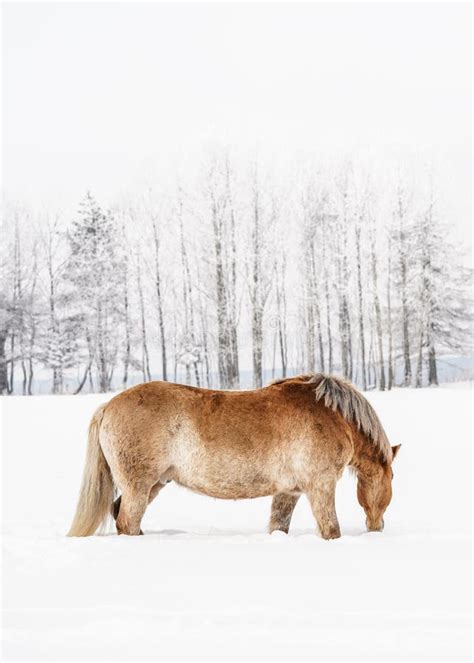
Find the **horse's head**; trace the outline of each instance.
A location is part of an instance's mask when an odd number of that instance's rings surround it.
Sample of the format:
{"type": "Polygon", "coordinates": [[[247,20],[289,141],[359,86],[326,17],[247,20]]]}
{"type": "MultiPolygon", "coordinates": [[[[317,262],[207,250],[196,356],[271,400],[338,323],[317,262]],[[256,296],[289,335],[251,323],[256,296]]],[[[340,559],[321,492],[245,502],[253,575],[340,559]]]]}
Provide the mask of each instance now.
{"type": "MultiPolygon", "coordinates": [[[[366,523],[368,531],[382,531],[384,526],[383,516],[385,511],[390,503],[392,496],[392,484],[393,472],[391,463],[383,463],[375,465],[371,465],[370,470],[358,472],[358,479],[357,494],[359,503],[363,507],[366,514],[366,523]]],[[[401,445],[392,447],[392,463],[399,450],[401,445]]]]}

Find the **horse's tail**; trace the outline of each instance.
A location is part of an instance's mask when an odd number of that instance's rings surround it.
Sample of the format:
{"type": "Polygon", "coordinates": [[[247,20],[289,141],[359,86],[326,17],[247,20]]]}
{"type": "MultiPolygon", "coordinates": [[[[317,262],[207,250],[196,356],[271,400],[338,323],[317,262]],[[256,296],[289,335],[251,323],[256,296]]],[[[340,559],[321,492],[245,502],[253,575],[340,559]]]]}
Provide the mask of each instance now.
{"type": "Polygon", "coordinates": [[[385,432],[378,416],[372,406],[362,393],[358,391],[354,385],[344,379],[329,375],[317,374],[308,381],[316,385],[315,391],[316,401],[322,400],[326,406],[334,410],[338,409],[346,421],[353,423],[378,449],[385,461],[391,462],[393,454],[385,432]]]}
{"type": "Polygon", "coordinates": [[[110,469],[99,443],[99,432],[106,404],[104,404],[94,413],[89,426],[86,460],[80,493],[75,514],[68,536],[92,536],[109,514],[114,497],[114,485],[110,469]]]}

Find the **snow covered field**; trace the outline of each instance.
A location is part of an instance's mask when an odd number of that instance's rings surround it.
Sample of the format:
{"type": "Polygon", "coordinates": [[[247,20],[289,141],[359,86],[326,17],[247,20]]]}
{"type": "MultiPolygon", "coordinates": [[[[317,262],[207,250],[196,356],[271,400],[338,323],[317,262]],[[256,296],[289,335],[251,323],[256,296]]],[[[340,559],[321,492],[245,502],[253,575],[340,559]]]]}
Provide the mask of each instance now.
{"type": "Polygon", "coordinates": [[[379,412],[392,444],[404,444],[395,463],[394,498],[385,518],[384,533],[365,533],[363,510],[357,505],[354,478],[348,475],[340,481],[337,498],[342,539],[324,542],[314,532],[316,527],[304,497],[297,506],[289,536],[266,533],[271,498],[239,502],[222,502],[190,493],[171,484],[160,495],[144,517],[144,537],[97,536],[85,539],[65,538],[74,510],[83,464],[88,420],[103,396],[45,397],[8,397],[3,399],[3,660],[361,660],[468,660],[470,656],[471,391],[466,384],[446,388],[370,393],[368,397],[379,412]]]}

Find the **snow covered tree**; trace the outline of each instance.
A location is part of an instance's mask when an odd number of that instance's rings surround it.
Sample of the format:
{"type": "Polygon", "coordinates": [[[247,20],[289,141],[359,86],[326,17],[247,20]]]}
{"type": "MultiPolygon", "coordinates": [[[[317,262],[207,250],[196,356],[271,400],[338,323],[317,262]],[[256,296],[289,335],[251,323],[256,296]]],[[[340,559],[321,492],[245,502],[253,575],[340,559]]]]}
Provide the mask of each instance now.
{"type": "Polygon", "coordinates": [[[448,228],[442,221],[433,189],[431,188],[429,199],[415,220],[413,231],[416,249],[414,261],[414,281],[416,285],[416,296],[418,320],[417,363],[416,386],[420,387],[423,383],[422,371],[424,355],[426,354],[428,385],[438,385],[437,354],[439,350],[460,352],[469,347],[471,328],[471,303],[470,298],[471,272],[461,264],[446,258],[455,255],[456,249],[449,240],[448,228]]]}
{"type": "Polygon", "coordinates": [[[336,211],[335,226],[335,232],[333,236],[333,246],[336,269],[336,288],[338,300],[338,319],[340,346],[340,353],[342,373],[345,378],[352,379],[353,371],[353,357],[349,284],[350,286],[348,239],[351,227],[351,204],[349,188],[350,184],[351,164],[344,164],[336,180],[334,207],[336,211]]]}
{"type": "Polygon", "coordinates": [[[238,321],[238,291],[236,217],[232,169],[228,152],[221,152],[210,156],[206,165],[203,183],[206,211],[203,217],[209,220],[209,232],[206,240],[212,248],[212,252],[204,248],[204,258],[209,267],[210,282],[208,295],[215,305],[218,375],[221,388],[239,388],[239,354],[237,333],[238,321]]]}
{"type": "Polygon", "coordinates": [[[71,222],[56,215],[35,215],[15,205],[3,215],[4,239],[1,247],[0,340],[0,393],[34,393],[39,372],[46,372],[52,393],[109,390],[152,378],[154,362],[161,366],[162,377],[210,387],[238,388],[246,376],[241,366],[248,360],[255,387],[264,384],[266,368],[275,376],[316,370],[342,373],[363,388],[434,385],[440,380],[439,356],[471,353],[471,276],[466,260],[451,239],[449,216],[441,186],[433,180],[428,187],[425,171],[395,176],[391,164],[381,177],[370,162],[344,161],[332,163],[305,161],[281,172],[260,158],[258,167],[224,149],[210,154],[197,170],[157,198],[152,189],[114,205],[114,213],[105,212],[89,193],[82,202],[78,216],[71,222]]]}
{"type": "Polygon", "coordinates": [[[411,220],[410,213],[411,195],[399,179],[397,186],[394,216],[393,238],[391,244],[397,255],[395,274],[395,283],[399,293],[401,318],[400,322],[402,330],[403,382],[405,386],[410,386],[412,379],[412,372],[410,348],[410,321],[411,315],[409,291],[410,287],[409,274],[410,257],[413,249],[410,227],[411,220]]]}
{"type": "Polygon", "coordinates": [[[0,295],[0,395],[10,393],[10,388],[8,372],[8,365],[9,359],[7,353],[7,343],[9,336],[11,326],[12,316],[11,304],[7,297],[6,293],[2,292],[0,295]]]}
{"type": "Polygon", "coordinates": [[[384,392],[386,386],[385,377],[384,352],[383,345],[383,329],[382,314],[379,293],[379,287],[378,254],[376,246],[376,228],[372,221],[370,231],[370,258],[372,281],[372,293],[375,318],[375,324],[377,344],[377,363],[378,369],[377,373],[379,389],[384,392]]]}
{"type": "Polygon", "coordinates": [[[79,218],[74,221],[68,234],[69,254],[63,270],[63,279],[70,284],[68,298],[71,308],[77,316],[77,332],[82,338],[83,346],[96,365],[99,391],[105,392],[110,389],[117,358],[118,344],[117,328],[122,319],[122,311],[120,297],[120,284],[123,279],[118,225],[112,215],[103,211],[89,192],[80,205],[79,218]]]}
{"type": "Polygon", "coordinates": [[[21,394],[32,394],[32,389],[35,363],[37,359],[37,334],[40,315],[40,309],[38,297],[38,250],[36,234],[30,230],[32,225],[30,215],[22,208],[14,208],[5,215],[1,262],[2,282],[2,291],[0,301],[0,393],[15,393],[21,383],[21,394]]]}
{"type": "Polygon", "coordinates": [[[311,182],[303,191],[301,202],[302,214],[302,227],[303,269],[305,324],[306,336],[307,371],[314,372],[317,366],[320,371],[325,371],[325,343],[323,337],[323,326],[322,299],[325,292],[325,278],[326,272],[324,262],[325,255],[323,246],[325,217],[327,213],[328,198],[327,192],[319,188],[317,183],[311,182]]]}
{"type": "Polygon", "coordinates": [[[250,229],[246,264],[250,306],[252,347],[253,377],[254,388],[260,388],[263,384],[263,356],[264,342],[263,323],[264,315],[272,283],[273,248],[272,243],[272,228],[275,224],[276,218],[276,201],[265,189],[259,175],[257,164],[255,163],[251,179],[250,222],[250,229]]]}
{"type": "Polygon", "coordinates": [[[161,264],[161,244],[162,240],[160,232],[160,223],[157,215],[150,205],[148,212],[151,221],[153,233],[154,267],[154,281],[156,297],[160,343],[162,368],[162,379],[166,382],[168,378],[167,357],[167,348],[166,327],[164,309],[164,301],[163,270],[161,264]]]}

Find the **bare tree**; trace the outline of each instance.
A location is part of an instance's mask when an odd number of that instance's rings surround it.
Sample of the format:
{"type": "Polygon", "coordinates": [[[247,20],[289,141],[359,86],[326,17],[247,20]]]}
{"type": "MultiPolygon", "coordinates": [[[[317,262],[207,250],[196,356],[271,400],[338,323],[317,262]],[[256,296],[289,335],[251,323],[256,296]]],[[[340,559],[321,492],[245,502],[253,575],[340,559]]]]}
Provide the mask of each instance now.
{"type": "Polygon", "coordinates": [[[135,254],[135,262],[137,289],[139,301],[141,329],[141,337],[142,359],[141,364],[142,368],[143,382],[151,381],[151,377],[149,353],[148,346],[146,324],[144,295],[142,281],[142,259],[137,250],[135,254]]]}
{"type": "Polygon", "coordinates": [[[47,276],[47,293],[49,317],[49,329],[48,327],[49,340],[47,346],[47,355],[45,361],[52,369],[52,390],[53,394],[61,393],[63,382],[63,361],[62,342],[60,336],[59,322],[57,309],[58,305],[58,278],[59,266],[54,263],[57,259],[56,255],[59,249],[59,243],[60,237],[58,225],[58,218],[56,217],[52,223],[48,219],[44,225],[45,230],[42,235],[43,250],[45,257],[47,276]]]}
{"type": "MultiPolygon", "coordinates": [[[[131,333],[130,310],[129,287],[129,274],[130,268],[128,252],[124,250],[123,277],[123,281],[122,285],[123,291],[123,309],[125,341],[125,347],[123,353],[123,371],[122,386],[124,389],[127,387],[129,375],[129,369],[131,362],[131,333]]],[[[125,240],[124,228],[122,226],[122,239],[125,240]]]]}
{"type": "Polygon", "coordinates": [[[193,297],[193,280],[191,274],[187,246],[184,229],[183,216],[183,211],[182,190],[180,189],[178,194],[177,209],[177,218],[179,226],[180,246],[182,274],[182,287],[184,319],[184,332],[181,341],[180,362],[184,364],[186,368],[186,383],[190,385],[191,379],[191,366],[193,367],[196,385],[200,386],[200,378],[198,364],[201,359],[201,350],[197,343],[193,297]]]}
{"type": "Polygon", "coordinates": [[[326,316],[326,331],[328,351],[327,350],[328,360],[328,371],[332,374],[333,368],[333,343],[332,336],[331,313],[330,286],[328,261],[327,256],[330,245],[328,227],[334,220],[328,212],[324,212],[321,219],[321,236],[322,258],[322,265],[323,267],[321,277],[322,277],[326,316]]]}
{"type": "Polygon", "coordinates": [[[338,169],[306,170],[303,190],[298,176],[285,185],[264,168],[255,168],[247,181],[227,151],[213,154],[205,166],[178,191],[175,206],[165,198],[152,199],[151,192],[125,204],[125,217],[107,212],[88,194],[75,221],[48,216],[39,223],[30,214],[17,208],[4,216],[5,240],[0,248],[3,289],[0,295],[0,393],[32,393],[39,387],[38,372],[45,369],[53,392],[124,388],[138,379],[150,380],[156,342],[163,377],[209,387],[239,388],[247,341],[251,344],[253,382],[257,388],[264,383],[264,365],[285,376],[294,371],[337,370],[364,388],[392,388],[400,373],[402,385],[436,385],[440,378],[438,356],[451,352],[462,354],[470,352],[471,309],[470,278],[459,249],[451,244],[439,187],[427,186],[426,173],[419,173],[411,190],[399,179],[393,197],[388,199],[377,178],[369,180],[364,164],[344,164],[338,169]],[[366,178],[372,183],[362,197],[358,187],[366,178]]]}
{"type": "Polygon", "coordinates": [[[399,180],[397,191],[397,224],[396,237],[398,252],[398,265],[400,284],[401,310],[402,318],[402,345],[404,365],[404,382],[405,386],[411,385],[412,375],[410,348],[409,311],[408,300],[408,273],[409,247],[407,232],[408,198],[399,180]]]}
{"type": "Polygon", "coordinates": [[[225,153],[221,155],[212,155],[207,166],[206,179],[206,196],[210,214],[211,240],[213,248],[212,257],[207,255],[207,260],[210,264],[213,294],[212,298],[215,302],[217,330],[218,373],[220,386],[224,388],[239,388],[239,359],[237,330],[238,324],[238,289],[236,223],[232,172],[229,155],[225,153]]]}
{"type": "Polygon", "coordinates": [[[366,365],[365,335],[364,324],[364,307],[363,298],[362,275],[361,239],[361,227],[360,218],[359,218],[355,228],[356,255],[357,271],[357,283],[358,305],[359,331],[360,354],[361,360],[361,366],[362,386],[365,391],[367,388],[366,365]]]}
{"type": "Polygon", "coordinates": [[[162,270],[160,264],[160,237],[157,217],[153,213],[151,217],[153,231],[154,249],[154,266],[155,288],[157,301],[158,323],[159,327],[161,351],[162,369],[162,380],[168,381],[167,360],[166,337],[165,327],[164,304],[162,281],[162,270]]]}
{"type": "Polygon", "coordinates": [[[392,248],[390,234],[388,235],[387,258],[387,324],[388,346],[388,374],[387,389],[391,390],[394,385],[394,370],[393,347],[392,311],[391,295],[392,263],[392,248]]]}
{"type": "Polygon", "coordinates": [[[314,191],[314,184],[309,184],[302,198],[303,220],[303,250],[305,270],[304,278],[306,297],[306,320],[308,371],[314,372],[316,365],[315,356],[317,347],[319,369],[324,373],[325,367],[324,339],[323,341],[320,287],[320,274],[324,273],[323,258],[321,251],[322,241],[322,225],[323,227],[326,201],[324,195],[314,191]]]}
{"type": "Polygon", "coordinates": [[[275,261],[275,285],[277,309],[277,320],[276,331],[278,338],[278,344],[279,348],[282,373],[282,377],[287,377],[288,361],[287,328],[287,312],[286,289],[285,285],[286,281],[286,258],[284,254],[277,257],[275,261]]]}
{"type": "Polygon", "coordinates": [[[378,362],[378,382],[380,391],[384,391],[386,386],[385,377],[385,372],[383,346],[383,330],[381,308],[378,290],[378,266],[376,246],[376,233],[374,225],[372,223],[370,244],[371,256],[372,278],[373,299],[374,305],[377,340],[378,362]]]}
{"type": "Polygon", "coordinates": [[[228,247],[227,264],[228,275],[227,282],[227,301],[228,305],[227,318],[227,323],[230,345],[230,382],[232,388],[238,388],[240,382],[239,359],[237,330],[238,322],[237,289],[237,255],[235,211],[232,184],[232,180],[229,155],[226,153],[225,160],[226,192],[227,196],[228,224],[227,240],[226,245],[228,247]]]}
{"type": "Polygon", "coordinates": [[[336,284],[339,303],[338,313],[339,321],[340,351],[343,376],[352,380],[353,365],[352,352],[352,341],[348,287],[349,283],[348,252],[348,230],[350,222],[349,211],[349,165],[346,165],[337,187],[339,211],[336,218],[336,230],[334,242],[337,281],[336,284]]]}
{"type": "Polygon", "coordinates": [[[247,269],[251,314],[252,353],[254,387],[259,389],[263,384],[263,345],[264,341],[263,328],[263,317],[271,286],[270,271],[268,267],[268,258],[270,237],[269,218],[274,224],[275,220],[275,201],[268,202],[264,200],[263,192],[256,165],[255,163],[251,186],[251,208],[250,241],[248,252],[247,269]]]}

